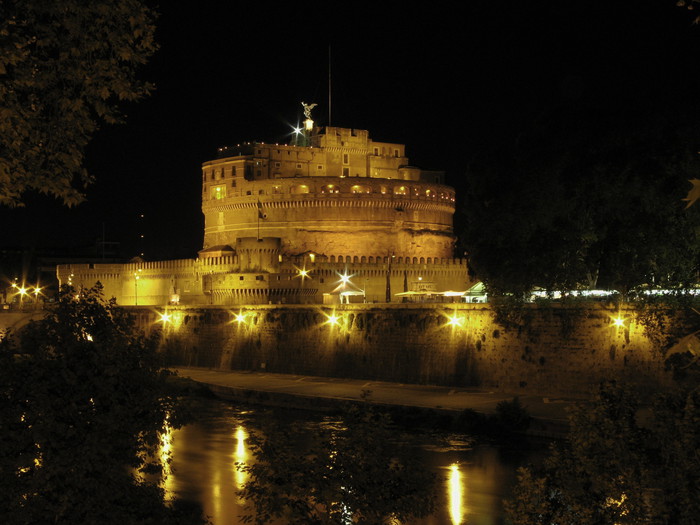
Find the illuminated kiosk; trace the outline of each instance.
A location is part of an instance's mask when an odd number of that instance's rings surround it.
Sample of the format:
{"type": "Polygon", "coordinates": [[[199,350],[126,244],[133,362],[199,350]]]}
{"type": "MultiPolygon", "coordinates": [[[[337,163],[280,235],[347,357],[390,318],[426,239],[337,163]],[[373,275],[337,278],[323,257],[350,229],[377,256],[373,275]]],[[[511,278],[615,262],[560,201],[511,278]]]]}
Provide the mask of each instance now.
{"type": "Polygon", "coordinates": [[[406,301],[399,294],[414,291],[428,292],[433,299],[446,296],[455,301],[454,291],[466,291],[470,284],[465,260],[453,259],[455,190],[444,184],[444,174],[409,166],[404,145],[370,140],[368,131],[333,127],[316,128],[310,117],[311,106],[304,104],[306,123],[289,145],[250,143],[219,149],[218,158],[202,164],[202,209],[205,220],[203,248],[197,259],[119,264],[62,265],[57,268],[59,283],[87,287],[100,280],[107,296],[114,296],[121,305],[318,303],[406,301]]]}

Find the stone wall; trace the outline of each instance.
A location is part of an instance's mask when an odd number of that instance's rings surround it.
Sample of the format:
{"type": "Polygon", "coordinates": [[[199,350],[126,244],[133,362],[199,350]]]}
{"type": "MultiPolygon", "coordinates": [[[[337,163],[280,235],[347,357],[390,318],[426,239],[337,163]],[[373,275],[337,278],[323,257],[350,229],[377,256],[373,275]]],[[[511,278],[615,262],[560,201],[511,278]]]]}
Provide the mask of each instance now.
{"type": "Polygon", "coordinates": [[[253,237],[278,237],[282,239],[282,253],[288,256],[311,251],[318,253],[368,255],[377,253],[429,257],[452,257],[454,250],[453,217],[455,210],[455,196],[452,187],[434,183],[355,177],[305,177],[240,181],[235,190],[229,189],[225,198],[208,198],[203,200],[202,209],[205,217],[204,248],[222,245],[235,245],[236,238],[253,237]]]}
{"type": "Polygon", "coordinates": [[[645,336],[632,311],[623,311],[624,325],[618,328],[613,321],[621,312],[599,306],[560,308],[531,306],[520,324],[506,329],[494,321],[493,311],[486,305],[437,305],[415,304],[389,305],[351,304],[337,307],[289,306],[264,305],[233,310],[225,307],[173,307],[168,310],[170,321],[158,323],[158,311],[139,309],[140,326],[149,330],[157,326],[162,327],[162,346],[172,364],[241,370],[454,386],[459,388],[478,387],[517,393],[540,393],[551,396],[585,394],[602,379],[615,379],[651,390],[672,383],[671,373],[665,370],[662,355],[645,336]]]}

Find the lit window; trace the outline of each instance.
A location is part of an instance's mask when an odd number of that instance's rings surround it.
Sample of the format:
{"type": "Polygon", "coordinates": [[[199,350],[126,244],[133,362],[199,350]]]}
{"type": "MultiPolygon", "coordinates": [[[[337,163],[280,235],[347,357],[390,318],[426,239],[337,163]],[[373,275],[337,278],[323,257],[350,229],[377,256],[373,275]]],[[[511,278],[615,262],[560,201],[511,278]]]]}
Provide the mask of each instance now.
{"type": "Polygon", "coordinates": [[[404,186],[394,187],[394,194],[397,195],[406,195],[407,193],[407,188],[404,186]]]}
{"type": "Polygon", "coordinates": [[[226,186],[224,185],[218,185],[220,186],[215,186],[211,188],[212,193],[211,195],[212,199],[217,200],[224,199],[226,196],[226,186]]]}

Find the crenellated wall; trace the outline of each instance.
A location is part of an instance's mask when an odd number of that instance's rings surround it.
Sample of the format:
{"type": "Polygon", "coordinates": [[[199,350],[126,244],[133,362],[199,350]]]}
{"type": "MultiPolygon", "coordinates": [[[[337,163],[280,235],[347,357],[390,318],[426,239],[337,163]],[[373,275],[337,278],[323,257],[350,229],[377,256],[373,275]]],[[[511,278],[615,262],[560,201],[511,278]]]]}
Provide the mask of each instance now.
{"type": "Polygon", "coordinates": [[[263,239],[261,243],[253,239],[256,249],[251,249],[248,243],[238,240],[236,255],[231,255],[171,261],[135,262],[123,264],[66,264],[57,266],[57,276],[60,284],[69,284],[77,289],[94,286],[97,281],[102,282],[105,297],[115,297],[120,305],[163,305],[178,303],[183,305],[297,303],[323,303],[325,294],[337,293],[340,273],[352,276],[347,289],[363,291],[362,301],[375,303],[386,302],[387,291],[392,301],[403,301],[396,293],[429,287],[433,290],[444,291],[450,290],[465,291],[474,283],[469,278],[467,260],[423,257],[352,256],[348,255],[280,257],[272,240],[263,239]],[[305,269],[309,274],[301,279],[299,269],[305,269]]]}
{"type": "MultiPolygon", "coordinates": [[[[458,388],[478,387],[516,393],[539,393],[550,396],[585,394],[602,379],[613,379],[637,385],[648,391],[672,383],[671,373],[665,370],[662,355],[645,337],[631,310],[622,313],[626,318],[625,327],[617,327],[612,320],[619,313],[596,305],[585,308],[530,308],[527,326],[507,330],[495,322],[489,306],[465,304],[415,304],[387,305],[351,304],[334,307],[290,306],[267,305],[234,309],[222,307],[177,307],[168,309],[172,319],[162,327],[162,348],[173,364],[332,377],[347,377],[408,383],[446,385],[458,388]]],[[[156,310],[140,309],[141,327],[150,329],[159,325],[156,310]]]]}

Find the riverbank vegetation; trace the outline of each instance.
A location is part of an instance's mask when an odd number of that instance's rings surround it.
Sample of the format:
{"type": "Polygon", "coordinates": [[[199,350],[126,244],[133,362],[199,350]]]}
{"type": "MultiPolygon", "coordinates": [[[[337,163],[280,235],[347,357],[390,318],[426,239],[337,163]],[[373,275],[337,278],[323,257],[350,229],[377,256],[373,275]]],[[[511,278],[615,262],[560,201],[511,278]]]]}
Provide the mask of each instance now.
{"type": "Polygon", "coordinates": [[[413,519],[430,515],[435,509],[437,476],[424,467],[410,448],[396,439],[395,428],[387,414],[368,406],[352,407],[337,416],[327,416],[315,424],[305,421],[281,423],[276,419],[268,419],[260,430],[249,437],[249,445],[255,460],[252,464],[239,464],[238,468],[246,472],[249,478],[240,494],[247,503],[249,511],[242,522],[262,524],[280,520],[289,524],[384,523],[388,517],[400,523],[409,523],[413,519]]]}
{"type": "Polygon", "coordinates": [[[64,289],[57,304],[42,320],[34,322],[16,336],[9,334],[0,341],[0,507],[0,522],[9,524],[40,523],[74,524],[79,523],[143,523],[194,524],[202,522],[201,511],[178,502],[166,506],[158,481],[145,482],[143,473],[156,474],[160,470],[159,453],[166,427],[178,428],[186,419],[175,393],[167,385],[168,372],[161,367],[154,340],[136,331],[128,313],[103,298],[99,286],[89,290],[64,289]]]}
{"type": "Polygon", "coordinates": [[[571,415],[571,430],[567,439],[552,446],[551,454],[541,467],[520,468],[513,498],[505,503],[509,518],[514,525],[541,525],[557,523],[575,523],[581,525],[637,524],[642,523],[687,525],[696,524],[700,510],[700,392],[696,389],[656,394],[651,405],[643,410],[637,396],[615,383],[606,383],[601,387],[592,403],[577,408],[571,415]]]}

